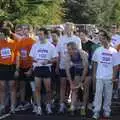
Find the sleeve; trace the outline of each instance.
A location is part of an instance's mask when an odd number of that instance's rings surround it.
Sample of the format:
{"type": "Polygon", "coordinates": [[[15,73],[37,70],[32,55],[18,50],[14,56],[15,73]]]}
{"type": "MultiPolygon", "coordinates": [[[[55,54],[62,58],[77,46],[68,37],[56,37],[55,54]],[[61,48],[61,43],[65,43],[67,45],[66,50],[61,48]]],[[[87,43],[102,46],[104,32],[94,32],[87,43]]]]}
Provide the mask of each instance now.
{"type": "Polygon", "coordinates": [[[79,37],[78,40],[79,38],[79,43],[78,48],[81,49],[82,49],[81,39],[79,37]]]}
{"type": "Polygon", "coordinates": [[[61,51],[60,48],[61,44],[60,41],[59,41],[56,47],[56,51],[59,53],[61,51]]]}
{"type": "Polygon", "coordinates": [[[113,56],[113,66],[115,66],[120,65],[120,52],[116,52],[118,53],[114,53],[113,56]]]}
{"type": "Polygon", "coordinates": [[[97,48],[93,54],[92,59],[92,61],[97,62],[98,62],[98,52],[99,54],[98,50],[97,48]]]}
{"type": "Polygon", "coordinates": [[[82,45],[81,40],[79,37],[75,37],[75,42],[79,50],[82,49],[82,45]]]}
{"type": "Polygon", "coordinates": [[[35,46],[33,45],[30,51],[29,56],[33,58],[35,57],[35,46]]]}
{"type": "Polygon", "coordinates": [[[53,45],[51,51],[52,56],[50,57],[54,58],[58,57],[58,53],[57,50],[53,45]]]}

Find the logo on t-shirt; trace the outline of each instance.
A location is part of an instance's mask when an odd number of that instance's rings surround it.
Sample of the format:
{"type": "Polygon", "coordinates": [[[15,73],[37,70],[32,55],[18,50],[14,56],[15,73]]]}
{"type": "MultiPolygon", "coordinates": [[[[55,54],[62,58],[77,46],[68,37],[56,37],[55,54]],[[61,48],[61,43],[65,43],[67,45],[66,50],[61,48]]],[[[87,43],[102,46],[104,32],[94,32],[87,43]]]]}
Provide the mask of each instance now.
{"type": "Polygon", "coordinates": [[[102,63],[104,67],[108,67],[108,65],[110,65],[112,61],[112,54],[111,53],[107,53],[103,52],[102,55],[101,59],[101,63],[102,63]]]}
{"type": "Polygon", "coordinates": [[[21,58],[26,58],[27,56],[27,50],[23,49],[22,50],[21,48],[20,53],[21,58]]]}
{"type": "Polygon", "coordinates": [[[36,52],[38,52],[37,59],[42,60],[48,59],[47,58],[48,54],[48,50],[46,49],[40,49],[36,52]]]}
{"type": "Polygon", "coordinates": [[[2,48],[0,52],[2,58],[9,58],[11,55],[11,49],[9,48],[2,48]]]}

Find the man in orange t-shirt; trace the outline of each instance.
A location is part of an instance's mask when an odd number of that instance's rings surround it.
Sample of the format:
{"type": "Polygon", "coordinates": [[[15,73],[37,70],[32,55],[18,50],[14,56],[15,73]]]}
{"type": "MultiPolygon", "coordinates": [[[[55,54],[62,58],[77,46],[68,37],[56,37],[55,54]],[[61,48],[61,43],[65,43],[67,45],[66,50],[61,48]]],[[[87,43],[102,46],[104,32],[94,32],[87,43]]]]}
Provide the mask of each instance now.
{"type": "Polygon", "coordinates": [[[29,38],[29,30],[28,28],[24,29],[26,28],[22,28],[24,35],[23,33],[23,37],[22,35],[19,40],[19,37],[16,42],[17,43],[17,47],[20,55],[19,58],[19,63],[20,65],[18,82],[20,83],[19,89],[20,93],[20,103],[18,107],[19,110],[19,108],[22,109],[26,109],[26,105],[28,104],[28,101],[30,101],[31,94],[30,91],[32,90],[28,90],[29,82],[31,86],[31,84],[34,80],[34,78],[32,74],[31,67],[32,69],[32,60],[30,56],[29,57],[29,53],[33,44],[35,43],[35,39],[34,41],[30,36],[29,38]],[[26,96],[27,98],[24,97],[26,96]]]}
{"type": "Polygon", "coordinates": [[[16,76],[18,76],[18,72],[19,66],[17,59],[17,53],[18,53],[17,51],[16,42],[12,41],[14,40],[8,39],[8,35],[7,34],[8,30],[7,29],[3,29],[2,31],[1,29],[0,36],[0,89],[1,87],[0,92],[0,102],[1,104],[0,109],[0,113],[2,113],[4,111],[5,107],[4,97],[5,95],[5,81],[9,81],[10,90],[11,94],[11,112],[13,113],[15,112],[16,96],[16,82],[14,78],[16,76]]]}
{"type": "MultiPolygon", "coordinates": [[[[19,75],[24,74],[25,75],[24,78],[27,74],[27,73],[32,66],[32,59],[29,55],[29,53],[31,49],[32,45],[36,42],[31,38],[24,38],[20,41],[16,43],[18,44],[17,47],[19,51],[20,56],[19,60],[20,58],[20,72],[21,74],[19,75]]],[[[20,76],[20,79],[22,77],[24,76],[20,76]]],[[[25,78],[21,79],[21,80],[25,80],[23,79],[25,78]]],[[[33,79],[32,80],[33,82],[33,79]]]]}

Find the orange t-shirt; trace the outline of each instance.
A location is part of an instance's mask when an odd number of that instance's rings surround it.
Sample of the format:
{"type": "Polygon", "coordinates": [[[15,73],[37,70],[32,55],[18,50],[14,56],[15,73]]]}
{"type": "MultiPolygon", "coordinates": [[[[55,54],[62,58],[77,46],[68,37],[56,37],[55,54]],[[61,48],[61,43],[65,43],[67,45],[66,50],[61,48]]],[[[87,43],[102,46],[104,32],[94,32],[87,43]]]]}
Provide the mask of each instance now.
{"type": "Polygon", "coordinates": [[[16,42],[13,40],[0,40],[0,64],[9,65],[15,64],[16,58],[18,51],[17,52],[16,42]]]}
{"type": "Polygon", "coordinates": [[[20,68],[26,69],[31,67],[32,65],[32,59],[29,55],[29,54],[32,46],[35,42],[36,41],[31,38],[23,38],[22,40],[17,42],[17,46],[19,51],[20,57],[20,68]]]}

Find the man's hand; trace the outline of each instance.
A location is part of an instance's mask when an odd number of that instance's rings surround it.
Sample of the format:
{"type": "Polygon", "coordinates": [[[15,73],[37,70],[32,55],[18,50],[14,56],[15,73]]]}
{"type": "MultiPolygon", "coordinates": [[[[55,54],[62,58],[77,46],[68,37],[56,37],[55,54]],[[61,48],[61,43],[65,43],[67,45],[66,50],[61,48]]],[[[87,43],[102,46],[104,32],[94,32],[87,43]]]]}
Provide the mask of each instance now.
{"type": "Polygon", "coordinates": [[[72,89],[76,89],[81,88],[81,90],[84,90],[84,86],[82,82],[80,82],[79,85],[76,86],[72,89]]]}
{"type": "Polygon", "coordinates": [[[40,64],[44,65],[47,65],[49,61],[47,60],[44,61],[40,64]]]}

